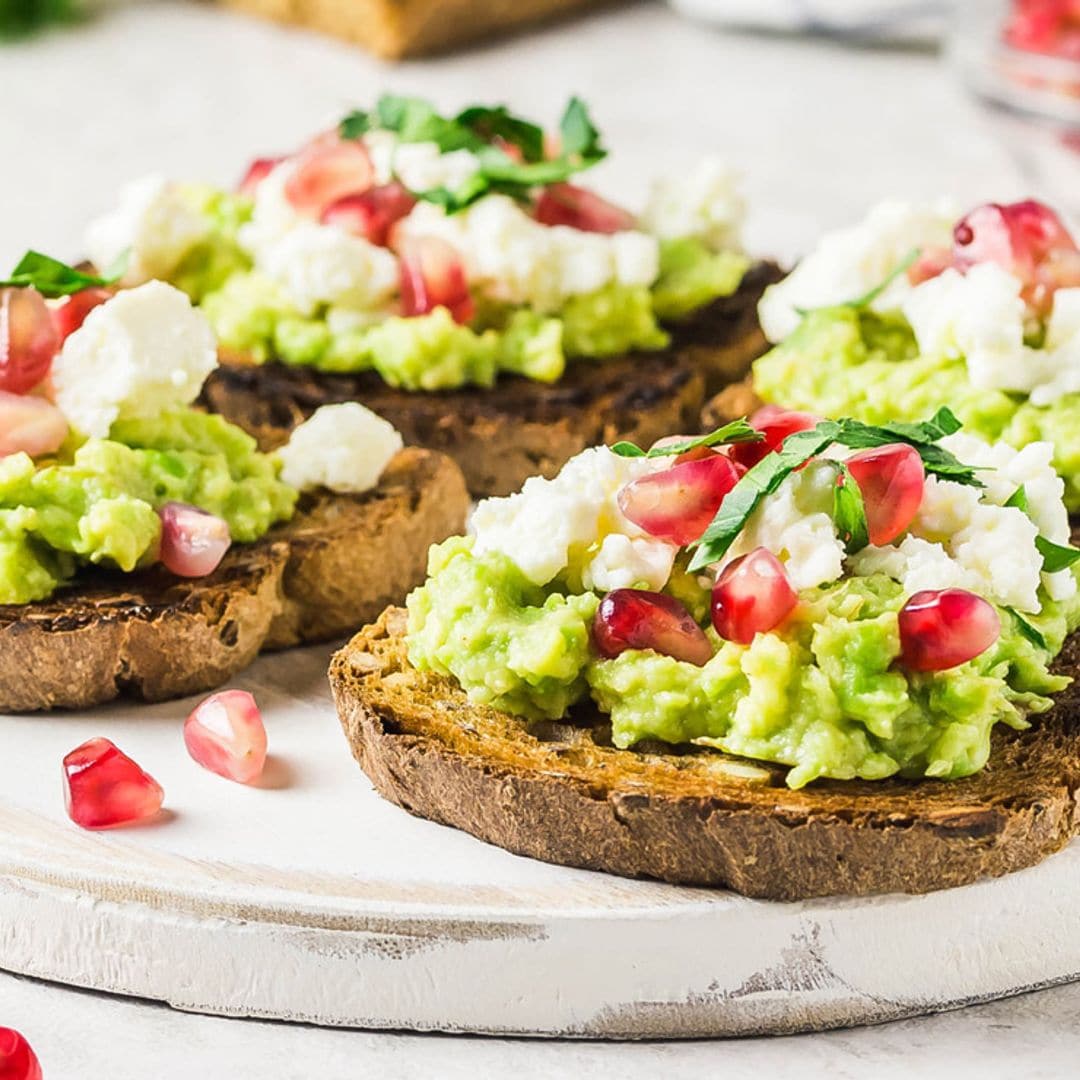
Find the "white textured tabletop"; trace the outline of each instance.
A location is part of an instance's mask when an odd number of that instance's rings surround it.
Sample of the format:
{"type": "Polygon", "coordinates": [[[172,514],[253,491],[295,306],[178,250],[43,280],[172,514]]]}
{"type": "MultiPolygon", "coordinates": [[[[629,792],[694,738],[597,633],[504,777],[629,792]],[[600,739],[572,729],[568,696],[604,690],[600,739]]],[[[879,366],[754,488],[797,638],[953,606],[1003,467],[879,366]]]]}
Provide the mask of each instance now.
{"type": "MultiPolygon", "coordinates": [[[[255,152],[287,148],[346,105],[369,100],[384,87],[428,94],[447,104],[501,98],[527,112],[553,117],[570,89],[589,100],[616,155],[604,168],[611,187],[631,202],[657,167],[675,170],[706,150],[723,152],[743,171],[751,208],[747,243],[757,251],[793,256],[823,227],[843,222],[885,195],[929,196],[949,192],[964,201],[1019,194],[1019,179],[1009,159],[940,62],[929,55],[843,50],[823,43],[727,36],[682,21],[659,6],[637,6],[443,60],[389,67],[336,43],[232,17],[203,4],[150,3],[115,8],[98,23],[0,51],[0,271],[30,245],[60,255],[78,255],[81,223],[110,201],[121,181],[147,171],[229,182],[255,152]]],[[[110,999],[0,975],[0,1024],[22,1028],[40,1052],[48,1079],[170,1080],[182,1077],[276,1080],[346,1076],[642,1076],[952,1077],[1055,1077],[1075,1074],[1080,1051],[1080,987],[1064,988],[884,1028],[735,1043],[599,1045],[331,1031],[190,1016],[151,1004],[110,999]]]]}

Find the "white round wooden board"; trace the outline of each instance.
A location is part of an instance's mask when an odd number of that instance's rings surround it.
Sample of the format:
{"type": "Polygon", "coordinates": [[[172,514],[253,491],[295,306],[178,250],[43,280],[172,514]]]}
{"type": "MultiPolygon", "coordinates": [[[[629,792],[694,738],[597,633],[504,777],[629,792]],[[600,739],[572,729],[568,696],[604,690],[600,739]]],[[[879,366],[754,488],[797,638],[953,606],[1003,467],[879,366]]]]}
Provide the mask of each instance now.
{"type": "Polygon", "coordinates": [[[273,753],[268,782],[258,790],[234,785],[199,769],[183,750],[180,725],[191,703],[110,707],[84,714],[0,718],[0,968],[95,989],[163,1000],[180,1009],[336,1025],[480,1032],[617,1037],[695,1036],[798,1031],[891,1019],[1006,995],[1080,977],[1080,845],[1009,878],[926,896],[773,903],[562,868],[513,856],[452,830],[413,818],[376,796],[348,752],[325,686],[326,649],[313,649],[262,659],[237,684],[253,690],[262,705],[273,753]],[[76,829],[64,816],[59,775],[62,755],[97,734],[111,738],[164,784],[168,814],[151,826],[96,835],[76,829]]]}

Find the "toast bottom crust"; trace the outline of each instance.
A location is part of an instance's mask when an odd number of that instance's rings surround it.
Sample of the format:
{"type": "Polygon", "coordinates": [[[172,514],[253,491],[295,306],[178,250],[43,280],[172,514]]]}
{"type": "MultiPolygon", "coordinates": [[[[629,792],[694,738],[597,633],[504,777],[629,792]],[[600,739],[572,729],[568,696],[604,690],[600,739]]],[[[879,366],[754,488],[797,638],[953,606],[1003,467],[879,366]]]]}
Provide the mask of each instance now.
{"type": "Polygon", "coordinates": [[[459,469],[443,455],[409,448],[394,457],[376,488],[357,497],[321,493],[303,496],[293,520],[274,529],[260,542],[233,547],[213,574],[201,579],[180,580],[159,566],[133,575],[94,569],[49,600],[33,604],[0,606],[0,712],[24,712],[56,708],[87,708],[124,696],[152,703],[216,688],[251,662],[260,651],[340,637],[376,617],[380,610],[423,580],[428,546],[462,529],[469,501],[459,469]]]}
{"type": "MultiPolygon", "coordinates": [[[[783,768],[763,767],[768,778],[750,781],[730,771],[733,760],[709,751],[640,753],[613,749],[599,714],[579,716],[573,723],[530,723],[469,702],[455,681],[411,668],[405,655],[405,611],[392,607],[334,656],[330,677],[338,712],[354,756],[381,795],[417,816],[452,826],[513,852],[554,863],[691,885],[722,886],[752,897],[789,901],[836,894],[917,893],[961,885],[1031,866],[1065,845],[1078,831],[1077,791],[1080,786],[1080,690],[1072,686],[1029,733],[1000,732],[985,770],[960,781],[817,782],[797,792],[783,786],[783,768]]],[[[1080,666],[1080,641],[1072,639],[1059,661],[1063,671],[1080,666]]]]}

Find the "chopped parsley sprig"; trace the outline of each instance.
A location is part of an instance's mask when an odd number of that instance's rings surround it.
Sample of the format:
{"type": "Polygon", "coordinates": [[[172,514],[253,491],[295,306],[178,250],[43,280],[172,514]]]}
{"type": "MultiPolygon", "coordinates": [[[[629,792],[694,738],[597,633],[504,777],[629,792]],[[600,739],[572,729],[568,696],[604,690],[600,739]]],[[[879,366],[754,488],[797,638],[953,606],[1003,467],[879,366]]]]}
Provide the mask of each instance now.
{"type": "Polygon", "coordinates": [[[447,213],[457,213],[488,193],[502,193],[524,201],[535,187],[564,181],[601,161],[607,155],[585,105],[577,96],[570,99],[560,122],[560,151],[557,157],[545,158],[544,129],[511,113],[505,106],[472,106],[452,117],[441,116],[429,102],[419,98],[384,94],[371,111],[352,111],[340,122],[339,131],[344,139],[357,139],[371,130],[393,131],[401,142],[435,142],[443,153],[464,149],[477,155],[478,170],[456,189],[441,187],[412,192],[416,197],[443,207],[447,213]]]}
{"type": "MultiPolygon", "coordinates": [[[[860,296],[850,300],[824,305],[824,309],[829,308],[848,308],[859,310],[867,308],[883,294],[902,275],[917,261],[923,250],[919,248],[913,248],[907,254],[886,276],[881,282],[860,296]]],[[[804,317],[815,311],[823,309],[818,307],[812,308],[795,307],[797,314],[804,317]]]]}
{"type": "Polygon", "coordinates": [[[56,298],[70,295],[90,287],[107,287],[115,284],[122,278],[127,266],[130,252],[126,252],[102,275],[88,274],[42,253],[31,250],[24,255],[7,279],[0,280],[0,287],[32,287],[48,298],[56,298]]]}
{"type": "Polygon", "coordinates": [[[653,458],[679,455],[701,447],[709,447],[762,441],[764,436],[750,425],[746,419],[738,419],[727,424],[706,435],[686,441],[655,446],[647,451],[628,441],[619,442],[610,447],[612,452],[623,457],[640,457],[653,458]]]}

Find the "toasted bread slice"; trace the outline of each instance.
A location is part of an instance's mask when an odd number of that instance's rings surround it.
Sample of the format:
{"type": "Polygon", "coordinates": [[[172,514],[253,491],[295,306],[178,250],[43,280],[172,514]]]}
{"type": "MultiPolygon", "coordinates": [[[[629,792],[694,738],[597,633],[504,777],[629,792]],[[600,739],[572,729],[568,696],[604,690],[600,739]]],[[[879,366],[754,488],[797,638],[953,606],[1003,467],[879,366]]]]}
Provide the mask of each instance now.
{"type": "Polygon", "coordinates": [[[574,361],[563,378],[551,386],[518,377],[502,377],[495,388],[423,393],[391,389],[374,373],[336,375],[278,364],[223,363],[210,377],[204,389],[204,403],[256,437],[264,450],[283,444],[291,430],[323,404],[358,400],[391,422],[408,443],[442,451],[459,462],[470,491],[478,497],[510,494],[532,475],[554,476],[568,459],[589,446],[628,438],[645,445],[670,432],[696,430],[705,395],[732,380],[743,378],[767,344],[757,322],[756,303],[763,289],[782,274],[774,264],[756,263],[735,295],[717,301],[672,329],[672,348],[658,353],[640,353],[599,361],[574,361]]]}
{"type": "Polygon", "coordinates": [[[339,637],[361,626],[423,579],[428,545],[462,530],[469,501],[459,469],[443,455],[409,448],[394,457],[375,490],[354,497],[320,493],[303,496],[294,519],[255,543],[234,546],[214,573],[202,579],[178,579],[159,566],[132,575],[92,568],[48,601],[0,608],[0,712],[90,707],[123,695],[155,702],[217,687],[265,650],[339,637]]]}
{"type": "MultiPolygon", "coordinates": [[[[1080,827],[1076,793],[1080,787],[1080,686],[1070,687],[1031,732],[1000,731],[987,768],[962,781],[817,782],[797,792],[784,787],[784,769],[739,761],[705,750],[684,751],[653,744],[642,752],[613,749],[603,716],[587,709],[566,722],[531,723],[470,702],[454,680],[414,670],[406,659],[404,610],[392,607],[335,655],[329,673],[338,711],[354,755],[380,794],[414,814],[447,824],[520,854],[556,863],[686,884],[721,886],[755,897],[792,900],[824,895],[931,891],[1027,867],[1067,844],[1080,827]]],[[[1080,666],[1080,634],[1068,643],[1059,664],[1066,672],[1080,666]]]]}

